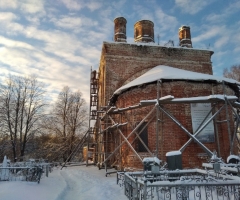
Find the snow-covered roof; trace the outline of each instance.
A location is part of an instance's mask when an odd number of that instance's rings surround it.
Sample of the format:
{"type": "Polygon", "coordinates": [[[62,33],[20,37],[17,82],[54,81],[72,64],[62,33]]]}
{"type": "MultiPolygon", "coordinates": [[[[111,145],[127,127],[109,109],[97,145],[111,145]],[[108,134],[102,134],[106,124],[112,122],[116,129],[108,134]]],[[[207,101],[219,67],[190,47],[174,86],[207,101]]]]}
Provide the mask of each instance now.
{"type": "Polygon", "coordinates": [[[116,90],[113,95],[111,99],[119,95],[130,88],[140,86],[144,84],[155,82],[158,80],[178,80],[199,81],[209,81],[220,82],[218,83],[224,82],[227,84],[235,84],[240,86],[240,82],[238,82],[235,80],[227,78],[206,74],[194,72],[176,68],[171,67],[162,65],[160,65],[151,69],[144,74],[125,85],[116,90]]]}

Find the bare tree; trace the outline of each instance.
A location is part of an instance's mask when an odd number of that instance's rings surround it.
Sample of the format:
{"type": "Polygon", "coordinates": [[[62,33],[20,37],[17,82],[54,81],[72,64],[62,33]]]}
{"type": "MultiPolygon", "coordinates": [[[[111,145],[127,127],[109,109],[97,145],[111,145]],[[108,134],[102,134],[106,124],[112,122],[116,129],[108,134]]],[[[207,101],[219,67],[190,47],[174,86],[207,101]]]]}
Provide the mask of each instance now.
{"type": "Polygon", "coordinates": [[[61,155],[63,161],[66,161],[69,156],[72,152],[74,146],[81,136],[81,134],[86,128],[87,113],[86,104],[85,100],[83,99],[80,91],[72,92],[67,85],[60,93],[56,102],[55,102],[53,110],[51,116],[47,119],[46,119],[44,123],[44,127],[48,130],[49,133],[54,135],[57,139],[59,143],[52,144],[48,146],[52,146],[51,149],[55,151],[57,155],[61,155]]]}
{"type": "Polygon", "coordinates": [[[240,82],[240,65],[234,65],[229,68],[231,69],[226,68],[224,69],[223,74],[224,77],[234,79],[240,82]]]}
{"type": "Polygon", "coordinates": [[[9,135],[11,143],[12,153],[14,161],[17,161],[17,155],[19,155],[21,159],[24,155],[27,143],[30,137],[37,133],[39,129],[38,122],[43,116],[44,98],[44,85],[40,82],[34,77],[9,76],[6,80],[5,84],[1,85],[0,90],[0,119],[2,122],[3,128],[3,132],[9,135]]]}

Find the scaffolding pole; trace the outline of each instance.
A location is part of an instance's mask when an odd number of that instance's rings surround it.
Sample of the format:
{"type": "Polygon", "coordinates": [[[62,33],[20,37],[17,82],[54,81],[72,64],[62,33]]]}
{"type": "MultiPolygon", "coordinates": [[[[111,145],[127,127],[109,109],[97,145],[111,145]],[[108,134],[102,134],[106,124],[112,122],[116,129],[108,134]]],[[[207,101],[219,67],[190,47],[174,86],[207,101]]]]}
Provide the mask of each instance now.
{"type": "MultiPolygon", "coordinates": [[[[153,112],[156,108],[156,106],[154,106],[154,107],[147,115],[135,128],[124,140],[112,153],[112,154],[107,157],[104,161],[105,164],[109,159],[110,159],[112,155],[114,155],[115,152],[124,144],[133,133],[135,133],[135,132],[142,124],[153,112]]],[[[141,157],[140,160],[142,160],[141,157]]]]}

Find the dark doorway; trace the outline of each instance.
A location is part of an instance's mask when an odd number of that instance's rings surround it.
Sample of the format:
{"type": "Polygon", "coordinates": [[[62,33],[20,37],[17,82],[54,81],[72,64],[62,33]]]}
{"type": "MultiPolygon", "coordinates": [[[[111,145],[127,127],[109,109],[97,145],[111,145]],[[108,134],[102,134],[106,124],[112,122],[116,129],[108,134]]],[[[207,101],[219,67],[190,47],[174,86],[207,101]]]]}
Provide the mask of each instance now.
{"type": "MultiPolygon", "coordinates": [[[[141,130],[141,134],[139,135],[140,137],[148,148],[148,132],[147,125],[146,127],[147,122],[144,122],[137,130],[137,131],[139,134],[141,130]]],[[[138,140],[138,152],[147,152],[146,148],[144,146],[140,140],[138,140]]]]}

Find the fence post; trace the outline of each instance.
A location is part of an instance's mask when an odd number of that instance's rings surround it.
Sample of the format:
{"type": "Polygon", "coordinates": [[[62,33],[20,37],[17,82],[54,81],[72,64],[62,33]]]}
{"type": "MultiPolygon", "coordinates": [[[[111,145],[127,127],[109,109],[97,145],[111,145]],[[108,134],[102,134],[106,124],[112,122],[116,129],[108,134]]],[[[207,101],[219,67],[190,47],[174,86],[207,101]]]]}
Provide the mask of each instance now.
{"type": "Polygon", "coordinates": [[[127,177],[125,173],[124,174],[124,193],[127,197],[126,193],[127,195],[126,191],[127,183],[127,177]]]}
{"type": "Polygon", "coordinates": [[[48,177],[49,169],[49,165],[45,165],[46,169],[46,177],[48,177]]]}
{"type": "Polygon", "coordinates": [[[143,196],[143,200],[147,200],[147,181],[144,176],[145,181],[144,179],[144,186],[143,191],[144,189],[143,193],[144,192],[143,196]]]}
{"type": "Polygon", "coordinates": [[[135,180],[136,186],[136,193],[135,200],[139,200],[139,196],[138,185],[137,179],[138,181],[137,177],[135,180]]]}

